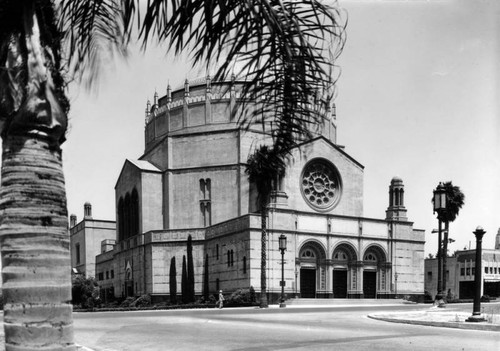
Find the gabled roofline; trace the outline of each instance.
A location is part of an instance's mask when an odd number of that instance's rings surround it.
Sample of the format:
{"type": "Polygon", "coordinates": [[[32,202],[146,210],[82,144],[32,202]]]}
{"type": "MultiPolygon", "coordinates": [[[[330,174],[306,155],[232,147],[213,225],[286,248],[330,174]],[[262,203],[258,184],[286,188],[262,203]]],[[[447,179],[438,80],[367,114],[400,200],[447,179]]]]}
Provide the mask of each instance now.
{"type": "Polygon", "coordinates": [[[325,141],[331,146],[338,151],[343,155],[353,162],[359,167],[364,170],[365,167],[359,162],[351,156],[345,152],[342,148],[332,142],[328,139],[321,135],[319,136],[303,142],[297,145],[294,149],[296,148],[298,149],[307,144],[313,143],[320,139],[321,139],[325,141]]]}
{"type": "Polygon", "coordinates": [[[153,173],[162,173],[162,171],[148,161],[142,160],[139,161],[143,162],[147,162],[151,164],[154,168],[155,169],[147,169],[140,167],[140,165],[136,163],[129,159],[125,159],[121,170],[114,187],[115,191],[120,180],[126,166],[128,164],[132,165],[134,168],[138,169],[142,172],[153,173]]]}

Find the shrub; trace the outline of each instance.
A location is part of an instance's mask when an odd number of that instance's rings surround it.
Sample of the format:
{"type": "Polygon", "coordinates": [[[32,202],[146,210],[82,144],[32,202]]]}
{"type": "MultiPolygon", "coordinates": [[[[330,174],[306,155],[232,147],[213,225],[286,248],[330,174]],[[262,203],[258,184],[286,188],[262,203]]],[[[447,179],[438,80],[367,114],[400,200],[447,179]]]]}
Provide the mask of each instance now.
{"type": "Polygon", "coordinates": [[[225,305],[230,306],[248,306],[252,305],[256,303],[255,292],[252,287],[249,289],[239,289],[235,291],[227,298],[226,299],[225,305]],[[253,289],[253,294],[252,292],[253,289]]]}
{"type": "Polygon", "coordinates": [[[430,292],[428,291],[424,291],[424,302],[432,302],[434,299],[430,292]]]}
{"type": "Polygon", "coordinates": [[[133,297],[127,297],[120,305],[120,307],[130,307],[131,305],[135,300],[135,298],[133,297]]]}
{"type": "Polygon", "coordinates": [[[72,283],[72,301],[73,305],[78,305],[85,309],[88,308],[93,308],[100,303],[98,285],[93,277],[76,276],[72,283]]]}
{"type": "Polygon", "coordinates": [[[134,301],[128,306],[132,307],[144,307],[151,306],[151,296],[146,294],[144,295],[142,295],[134,301]]]}
{"type": "Polygon", "coordinates": [[[490,302],[490,298],[489,295],[483,295],[480,300],[482,302],[490,302]]]}

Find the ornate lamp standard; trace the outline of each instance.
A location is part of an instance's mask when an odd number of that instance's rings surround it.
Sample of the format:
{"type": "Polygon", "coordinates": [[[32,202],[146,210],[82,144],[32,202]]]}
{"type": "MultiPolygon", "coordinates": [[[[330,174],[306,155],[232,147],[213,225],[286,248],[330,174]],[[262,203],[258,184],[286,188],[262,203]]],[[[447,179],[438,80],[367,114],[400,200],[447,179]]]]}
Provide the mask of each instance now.
{"type": "Polygon", "coordinates": [[[476,239],[475,272],[475,293],[473,307],[473,314],[465,321],[472,322],[482,322],[486,320],[481,316],[480,301],[481,297],[482,277],[482,238],[486,231],[484,231],[482,227],[478,226],[474,232],[476,239]]]}
{"type": "Polygon", "coordinates": [[[443,277],[442,266],[442,219],[444,216],[446,209],[446,201],[447,201],[445,188],[443,186],[441,182],[433,192],[433,207],[434,213],[438,213],[438,258],[438,279],[437,294],[434,300],[441,301],[443,296],[442,287],[442,281],[443,277]]]}
{"type": "Polygon", "coordinates": [[[280,282],[281,290],[281,294],[280,303],[279,307],[281,308],[286,307],[285,301],[284,290],[285,285],[284,272],[284,252],[286,251],[287,239],[285,235],[281,234],[279,238],[279,249],[281,252],[282,260],[281,269],[282,277],[280,282]]]}

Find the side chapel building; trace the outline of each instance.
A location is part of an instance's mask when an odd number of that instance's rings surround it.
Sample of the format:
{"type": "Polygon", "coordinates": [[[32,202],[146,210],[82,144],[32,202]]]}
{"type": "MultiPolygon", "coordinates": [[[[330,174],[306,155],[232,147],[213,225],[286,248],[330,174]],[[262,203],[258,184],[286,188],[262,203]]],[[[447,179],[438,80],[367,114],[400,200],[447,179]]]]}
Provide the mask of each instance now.
{"type": "MultiPolygon", "coordinates": [[[[168,299],[170,264],[172,257],[176,256],[177,292],[181,291],[182,258],[186,253],[188,235],[192,237],[195,272],[195,293],[201,296],[204,277],[204,266],[208,264],[208,275],[210,294],[222,289],[226,293],[251,286],[260,293],[261,224],[256,191],[245,172],[246,161],[255,148],[271,140],[258,125],[246,130],[242,129],[232,111],[239,101],[243,81],[213,82],[207,77],[173,91],[168,86],[166,95],[160,98],[155,92],[154,103],[146,108],[145,152],[138,160],[126,159],[115,187],[117,227],[116,242],[113,249],[96,256],[97,273],[114,270],[114,280],[106,282],[115,296],[150,294],[154,300],[168,299]]],[[[277,238],[283,233],[287,238],[287,250],[284,257],[285,292],[289,298],[295,296],[310,298],[381,298],[404,294],[424,294],[424,231],[415,229],[405,213],[403,181],[397,176],[390,181],[386,218],[376,219],[363,217],[363,166],[337,144],[335,106],[325,111],[324,123],[313,138],[292,151],[284,178],[278,182],[269,206],[267,256],[267,287],[271,301],[280,293],[281,258],[277,238]]]]}

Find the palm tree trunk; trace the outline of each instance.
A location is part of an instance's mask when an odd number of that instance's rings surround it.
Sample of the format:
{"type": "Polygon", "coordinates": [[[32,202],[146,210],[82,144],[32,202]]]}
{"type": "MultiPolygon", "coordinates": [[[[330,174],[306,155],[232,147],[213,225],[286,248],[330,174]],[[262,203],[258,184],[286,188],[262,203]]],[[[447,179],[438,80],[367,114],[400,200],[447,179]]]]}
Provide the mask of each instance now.
{"type": "Polygon", "coordinates": [[[446,289],[447,273],[447,262],[448,240],[449,222],[447,218],[445,221],[445,227],[443,240],[442,261],[442,288],[443,296],[447,295],[446,289]]]}
{"type": "Polygon", "coordinates": [[[21,103],[7,118],[2,127],[3,149],[0,194],[0,246],[2,261],[5,342],[6,350],[74,350],[71,296],[71,268],[66,197],[60,145],[66,129],[67,117],[60,105],[48,67],[53,67],[47,60],[47,48],[42,48],[39,29],[33,2],[23,2],[24,35],[16,37],[17,42],[11,42],[14,61],[23,64],[25,75],[15,83],[24,88],[16,92],[21,103]],[[23,51],[16,50],[14,46],[25,47],[23,51]]]}
{"type": "Polygon", "coordinates": [[[73,337],[69,240],[65,188],[60,149],[52,146],[50,141],[44,137],[10,135],[3,138],[3,150],[2,173],[0,193],[0,244],[2,259],[2,266],[4,309],[4,323],[6,350],[23,350],[48,349],[74,350],[73,337]]]}
{"type": "Polygon", "coordinates": [[[266,221],[267,211],[267,207],[264,203],[261,207],[261,267],[261,287],[260,304],[260,308],[268,308],[267,291],[266,277],[267,251],[267,230],[266,221]]]}

